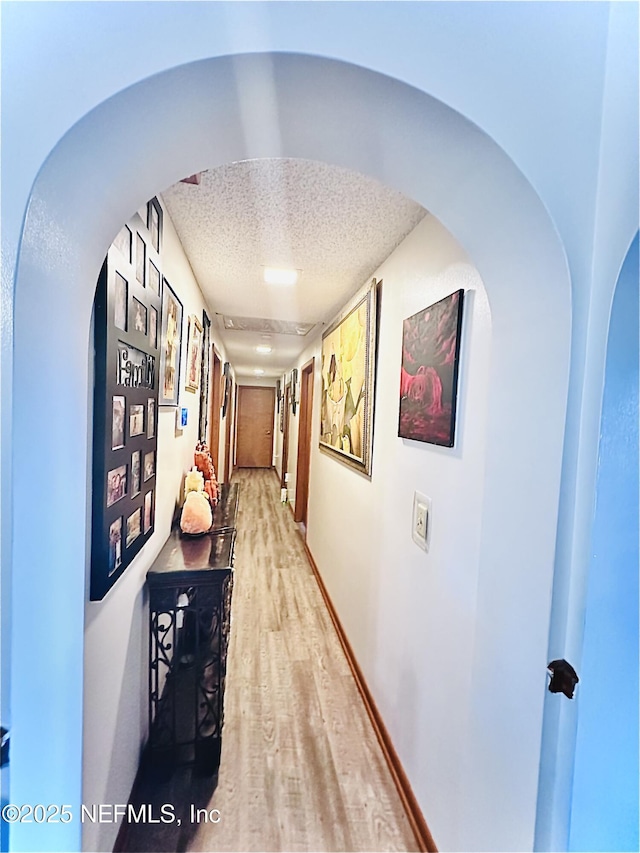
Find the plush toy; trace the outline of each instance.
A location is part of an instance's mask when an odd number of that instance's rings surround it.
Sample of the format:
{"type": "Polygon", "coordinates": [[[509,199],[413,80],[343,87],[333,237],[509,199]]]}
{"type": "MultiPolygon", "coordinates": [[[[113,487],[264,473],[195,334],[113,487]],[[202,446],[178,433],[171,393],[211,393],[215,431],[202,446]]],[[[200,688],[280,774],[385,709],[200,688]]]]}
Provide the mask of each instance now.
{"type": "Polygon", "coordinates": [[[219,490],[211,455],[206,444],[200,441],[196,446],[194,457],[195,466],[202,474],[204,478],[204,489],[213,505],[217,505],[219,494],[219,490]]]}
{"type": "Polygon", "coordinates": [[[205,491],[205,483],[203,474],[195,467],[185,475],[185,500],[181,515],[180,525],[182,532],[193,535],[205,533],[212,526],[212,513],[209,496],[205,491]]]}
{"type": "Polygon", "coordinates": [[[211,527],[212,521],[212,513],[209,501],[203,492],[192,491],[187,494],[182,511],[180,524],[182,532],[193,535],[205,533],[211,527]]]}

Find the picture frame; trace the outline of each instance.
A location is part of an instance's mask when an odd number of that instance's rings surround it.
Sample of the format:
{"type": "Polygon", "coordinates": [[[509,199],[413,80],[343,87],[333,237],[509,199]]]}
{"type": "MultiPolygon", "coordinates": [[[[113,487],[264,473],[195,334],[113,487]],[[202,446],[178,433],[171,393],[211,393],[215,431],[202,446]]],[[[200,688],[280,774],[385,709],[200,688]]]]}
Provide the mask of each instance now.
{"type": "Polygon", "coordinates": [[[199,441],[206,443],[207,439],[209,409],[210,371],[211,349],[211,321],[206,311],[207,310],[203,310],[202,317],[203,334],[202,335],[202,351],[200,385],[200,393],[198,431],[199,441]]]}
{"type": "Polygon", "coordinates": [[[150,451],[144,455],[143,481],[146,483],[153,477],[155,476],[155,451],[150,451]]]}
{"type": "Polygon", "coordinates": [[[371,470],[373,435],[378,295],[382,283],[374,278],[369,285],[357,294],[347,307],[322,335],[321,348],[321,375],[322,381],[320,415],[321,419],[319,447],[324,452],[370,478],[371,470]]]}
{"type": "Polygon", "coordinates": [[[295,415],[297,411],[298,400],[296,395],[297,391],[298,375],[298,368],[293,368],[291,376],[291,409],[293,414],[295,415]]]}
{"type": "Polygon", "coordinates": [[[153,531],[155,503],[152,499],[150,529],[136,533],[137,518],[142,519],[144,500],[142,484],[144,454],[152,454],[154,474],[145,485],[145,492],[155,489],[155,455],[157,447],[157,404],[160,353],[158,345],[161,296],[139,281],[136,275],[136,264],[141,252],[136,256],[139,219],[136,215],[120,232],[107,254],[98,278],[94,303],[93,344],[94,356],[91,537],[90,600],[101,600],[124,573],[153,531]],[[150,318],[156,316],[156,340],[149,332],[150,318]],[[127,250],[131,234],[131,251],[127,250]]]}
{"type": "Polygon", "coordinates": [[[185,387],[187,391],[196,393],[200,385],[200,381],[202,365],[202,348],[203,326],[195,315],[189,315],[188,320],[187,355],[187,366],[185,387]]]}
{"type": "Polygon", "coordinates": [[[160,253],[162,239],[163,219],[163,210],[158,200],[155,196],[147,202],[147,228],[149,232],[151,240],[151,244],[157,253],[160,253]]]}
{"type": "Polygon", "coordinates": [[[450,448],[454,446],[464,291],[460,289],[404,320],[403,327],[398,434],[401,438],[424,442],[450,448]]]}
{"type": "Polygon", "coordinates": [[[136,232],[136,281],[144,288],[146,284],[146,243],[140,234],[136,232]]]}
{"type": "Polygon", "coordinates": [[[181,302],[176,295],[166,278],[163,278],[162,299],[162,321],[160,367],[159,396],[159,406],[177,406],[179,397],[179,385],[182,335],[183,307],[181,302]]]}
{"type": "Polygon", "coordinates": [[[221,412],[223,420],[226,416],[230,400],[231,386],[231,377],[230,373],[231,369],[229,362],[224,362],[223,369],[221,376],[221,395],[222,401],[221,412]]]}

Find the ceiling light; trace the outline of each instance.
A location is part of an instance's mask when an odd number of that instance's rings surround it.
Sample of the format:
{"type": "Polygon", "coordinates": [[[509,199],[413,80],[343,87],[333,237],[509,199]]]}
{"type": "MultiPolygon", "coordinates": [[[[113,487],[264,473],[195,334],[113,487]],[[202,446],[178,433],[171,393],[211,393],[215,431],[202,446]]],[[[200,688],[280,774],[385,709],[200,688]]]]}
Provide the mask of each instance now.
{"type": "Polygon", "coordinates": [[[298,279],[298,270],[291,269],[264,267],[263,272],[263,276],[265,283],[279,285],[295,285],[298,279]]]}
{"type": "Polygon", "coordinates": [[[268,354],[272,352],[272,347],[268,345],[260,345],[256,347],[256,351],[259,353],[264,354],[268,354]]]}
{"type": "Polygon", "coordinates": [[[254,372],[255,375],[258,376],[264,375],[265,371],[262,369],[255,369],[254,372]]]}

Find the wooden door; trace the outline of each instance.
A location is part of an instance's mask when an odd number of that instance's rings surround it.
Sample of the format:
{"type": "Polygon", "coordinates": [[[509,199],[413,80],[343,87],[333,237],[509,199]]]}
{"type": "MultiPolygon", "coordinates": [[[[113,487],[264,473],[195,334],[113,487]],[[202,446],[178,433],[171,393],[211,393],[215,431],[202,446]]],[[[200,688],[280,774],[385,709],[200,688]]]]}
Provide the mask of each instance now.
{"type": "Polygon", "coordinates": [[[291,385],[289,382],[286,386],[282,402],[283,410],[282,464],[281,481],[281,488],[285,488],[287,484],[285,478],[288,466],[289,424],[289,417],[291,394],[291,385]]]}
{"type": "Polygon", "coordinates": [[[233,379],[229,376],[229,393],[225,418],[225,445],[224,482],[229,483],[233,469],[232,460],[232,448],[231,443],[233,419],[235,415],[235,407],[233,404],[233,387],[234,389],[233,379]]]}
{"type": "Polygon", "coordinates": [[[266,387],[240,386],[238,393],[237,437],[236,463],[238,467],[257,467],[266,468],[272,466],[273,444],[273,430],[275,399],[275,389],[266,387]]]}
{"type": "Polygon", "coordinates": [[[220,478],[221,474],[218,467],[219,457],[221,401],[221,362],[214,350],[213,355],[211,406],[210,428],[209,437],[209,447],[216,473],[216,477],[220,478]]]}
{"type": "Polygon", "coordinates": [[[299,425],[295,507],[294,517],[296,522],[303,522],[306,526],[307,518],[311,440],[314,370],[314,358],[302,368],[299,425]]]}

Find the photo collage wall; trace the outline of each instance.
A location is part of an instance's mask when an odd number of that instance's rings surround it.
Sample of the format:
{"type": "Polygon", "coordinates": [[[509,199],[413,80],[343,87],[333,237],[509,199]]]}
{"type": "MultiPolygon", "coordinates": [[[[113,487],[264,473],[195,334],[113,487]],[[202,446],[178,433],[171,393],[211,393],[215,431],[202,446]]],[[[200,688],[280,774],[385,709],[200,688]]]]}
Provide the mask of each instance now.
{"type": "MultiPolygon", "coordinates": [[[[147,204],[146,224],[136,218],[122,228],[109,250],[98,281],[95,303],[95,348],[92,541],[90,599],[100,601],[122,574],[154,531],[157,452],[157,434],[160,374],[165,365],[161,366],[163,285],[161,261],[162,210],[156,198],[147,204]]],[[[171,369],[179,369],[179,334],[177,348],[172,340],[171,369]]]]}

